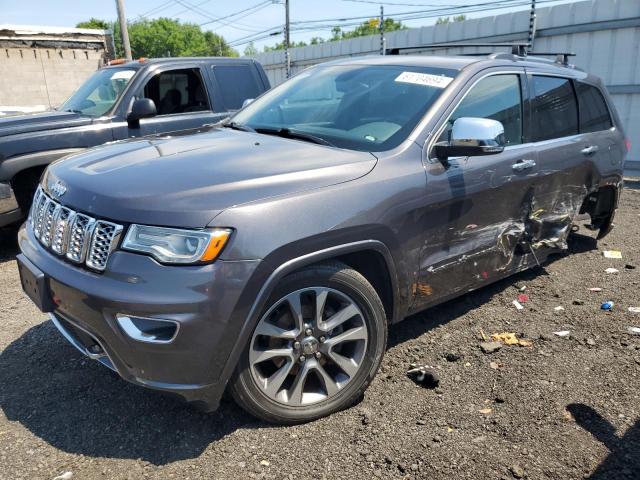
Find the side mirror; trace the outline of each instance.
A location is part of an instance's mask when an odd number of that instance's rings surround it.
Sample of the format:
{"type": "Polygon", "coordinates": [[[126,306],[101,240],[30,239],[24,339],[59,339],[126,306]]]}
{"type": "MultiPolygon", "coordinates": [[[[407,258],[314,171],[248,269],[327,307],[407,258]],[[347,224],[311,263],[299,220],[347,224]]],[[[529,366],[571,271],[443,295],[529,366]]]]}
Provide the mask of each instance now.
{"type": "Polygon", "coordinates": [[[132,105],[130,113],[127,116],[127,122],[131,128],[138,128],[140,119],[153,117],[157,115],[157,111],[156,106],[153,100],[146,98],[135,99],[132,105]]]}
{"type": "Polygon", "coordinates": [[[242,108],[246,107],[247,106],[255,100],[252,98],[247,98],[249,99],[245,99],[242,104],[242,108]]]}
{"type": "Polygon", "coordinates": [[[500,121],[489,119],[470,117],[463,117],[456,120],[451,128],[450,139],[448,142],[440,142],[435,145],[435,151],[437,158],[444,160],[450,157],[491,155],[503,152],[505,145],[504,128],[500,121]]]}

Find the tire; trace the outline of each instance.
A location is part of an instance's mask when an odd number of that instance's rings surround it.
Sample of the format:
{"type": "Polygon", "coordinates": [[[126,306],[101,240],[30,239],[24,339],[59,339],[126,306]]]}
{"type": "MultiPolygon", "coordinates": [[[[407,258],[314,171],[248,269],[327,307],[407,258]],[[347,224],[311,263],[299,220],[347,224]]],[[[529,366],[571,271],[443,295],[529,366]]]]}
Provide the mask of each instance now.
{"type": "Polygon", "coordinates": [[[250,414],[268,422],[280,424],[295,424],[307,422],[326,416],[350,406],[360,399],[379,368],[387,343],[387,321],[383,305],[374,288],[360,273],[339,262],[331,262],[311,266],[285,277],[275,288],[243,352],[230,383],[230,390],[237,403],[250,414]],[[269,353],[283,351],[287,355],[262,360],[265,351],[269,353]],[[302,306],[299,310],[292,307],[298,297],[302,306]],[[297,333],[301,324],[296,318],[302,318],[304,333],[297,333]],[[273,327],[277,320],[279,330],[274,334],[273,327]],[[302,311],[304,315],[296,316],[294,311],[302,311]]]}

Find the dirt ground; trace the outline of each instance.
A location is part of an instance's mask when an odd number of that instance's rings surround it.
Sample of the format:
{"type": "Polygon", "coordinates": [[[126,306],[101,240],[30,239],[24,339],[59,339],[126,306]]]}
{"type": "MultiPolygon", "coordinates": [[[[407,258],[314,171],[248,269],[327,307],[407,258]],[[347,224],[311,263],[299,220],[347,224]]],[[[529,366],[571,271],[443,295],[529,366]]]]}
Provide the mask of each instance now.
{"type": "Polygon", "coordinates": [[[82,358],[21,292],[14,259],[17,249],[12,234],[0,237],[0,479],[50,479],[70,471],[73,479],[138,479],[142,478],[209,479],[261,478],[276,479],[336,478],[353,479],[387,478],[470,479],[640,479],[640,337],[627,334],[627,327],[640,325],[640,314],[628,312],[628,307],[640,306],[640,180],[628,181],[612,234],[597,245],[591,233],[582,229],[571,243],[572,254],[557,256],[541,269],[526,272],[413,317],[391,328],[389,346],[381,371],[358,405],[325,419],[297,427],[279,428],[255,421],[226,398],[216,414],[201,414],[176,400],[128,384],[97,363],[82,358]],[[505,346],[492,355],[480,351],[481,333],[514,332],[532,341],[532,346],[505,346]],[[405,374],[411,363],[435,366],[442,382],[436,390],[414,384],[405,374]],[[529,298],[520,312],[512,304],[523,285],[529,298]],[[622,250],[623,260],[603,258],[602,249],[622,250]],[[611,313],[599,309],[603,300],[616,302],[611,313]],[[562,339],[552,333],[569,329],[570,336],[562,339]],[[607,267],[617,267],[619,274],[605,274],[607,267]],[[589,287],[602,287],[601,293],[590,292],[589,287]]]}

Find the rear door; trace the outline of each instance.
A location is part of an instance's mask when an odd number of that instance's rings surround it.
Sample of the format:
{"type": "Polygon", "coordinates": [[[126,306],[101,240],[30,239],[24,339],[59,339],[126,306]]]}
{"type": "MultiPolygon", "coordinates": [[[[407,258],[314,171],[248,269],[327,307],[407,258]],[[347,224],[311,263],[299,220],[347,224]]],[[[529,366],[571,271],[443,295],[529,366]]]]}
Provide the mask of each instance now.
{"type": "Polygon", "coordinates": [[[529,79],[531,103],[531,139],[535,144],[538,154],[538,173],[528,223],[529,238],[533,248],[544,253],[546,249],[566,248],[566,241],[575,217],[593,184],[594,178],[593,170],[594,164],[606,150],[599,140],[589,133],[580,133],[578,100],[573,82],[570,78],[542,72],[529,72],[529,79]]]}
{"type": "Polygon", "coordinates": [[[447,140],[450,127],[457,118],[466,117],[488,118],[500,121],[504,126],[507,145],[502,153],[485,156],[451,158],[446,162],[440,162],[431,152],[426,163],[428,203],[433,207],[428,215],[414,306],[414,310],[419,310],[441,299],[478,286],[504,275],[507,271],[518,268],[521,257],[518,246],[524,231],[524,209],[530,195],[529,189],[536,176],[535,149],[525,143],[525,118],[527,113],[524,107],[527,91],[523,68],[514,71],[483,74],[471,81],[471,85],[441,122],[435,142],[447,140]]]}
{"type": "Polygon", "coordinates": [[[210,72],[214,86],[214,103],[216,112],[233,112],[242,108],[243,104],[246,100],[254,99],[261,95],[266,89],[262,78],[253,64],[247,63],[220,63],[212,66],[210,72]]]}

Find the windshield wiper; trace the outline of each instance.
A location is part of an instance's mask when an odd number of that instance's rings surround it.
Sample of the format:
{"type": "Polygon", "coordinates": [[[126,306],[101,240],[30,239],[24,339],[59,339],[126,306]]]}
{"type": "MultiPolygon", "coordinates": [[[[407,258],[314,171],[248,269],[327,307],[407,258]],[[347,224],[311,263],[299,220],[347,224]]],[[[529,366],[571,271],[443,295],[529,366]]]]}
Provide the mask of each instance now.
{"type": "Polygon", "coordinates": [[[236,130],[248,132],[254,132],[255,134],[255,130],[252,128],[242,124],[240,124],[234,121],[230,121],[232,122],[223,122],[221,125],[222,127],[229,128],[236,130]]]}
{"type": "Polygon", "coordinates": [[[312,134],[289,129],[290,128],[275,128],[261,127],[254,130],[258,133],[272,135],[276,135],[285,138],[299,139],[302,140],[317,144],[334,147],[335,145],[325,139],[312,134]]]}
{"type": "Polygon", "coordinates": [[[83,114],[83,112],[79,110],[73,109],[66,109],[63,111],[79,114],[83,114]]]}

